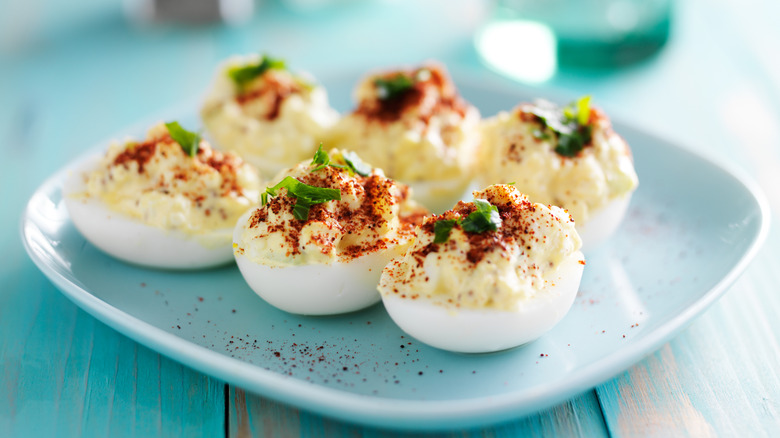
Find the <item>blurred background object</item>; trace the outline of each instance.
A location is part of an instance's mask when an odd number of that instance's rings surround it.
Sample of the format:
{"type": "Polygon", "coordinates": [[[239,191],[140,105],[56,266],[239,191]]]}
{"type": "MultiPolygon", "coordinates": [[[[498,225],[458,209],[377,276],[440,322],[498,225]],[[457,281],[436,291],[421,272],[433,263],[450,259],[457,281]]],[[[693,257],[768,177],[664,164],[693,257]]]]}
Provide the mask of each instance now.
{"type": "Polygon", "coordinates": [[[128,16],[135,21],[148,22],[206,23],[223,21],[227,23],[239,23],[247,21],[251,18],[254,7],[254,0],[124,0],[124,8],[128,16]]]}
{"type": "Polygon", "coordinates": [[[475,37],[475,45],[483,60],[493,69],[525,82],[541,82],[550,78],[558,68],[613,68],[632,64],[650,57],[663,47],[669,38],[672,9],[671,0],[500,0],[496,3],[492,18],[486,22],[475,37]]]}

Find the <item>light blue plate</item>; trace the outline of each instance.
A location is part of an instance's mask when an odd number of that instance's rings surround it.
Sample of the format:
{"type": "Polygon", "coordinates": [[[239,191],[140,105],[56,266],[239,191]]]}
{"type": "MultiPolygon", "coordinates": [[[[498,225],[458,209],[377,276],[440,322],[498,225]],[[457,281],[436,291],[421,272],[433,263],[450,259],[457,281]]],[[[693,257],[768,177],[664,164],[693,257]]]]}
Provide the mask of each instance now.
{"type": "MultiPolygon", "coordinates": [[[[364,311],[336,317],[303,317],[287,314],[266,304],[247,287],[235,266],[195,273],[176,273],[141,269],[111,259],[86,242],[70,223],[60,191],[67,170],[60,171],[40,187],[30,201],[22,221],[22,237],[32,260],[71,300],[103,322],[139,342],[189,366],[243,388],[312,411],[344,420],[397,428],[458,428],[485,424],[522,416],[562,401],[603,382],[651,353],[721,296],[748,264],[767,234],[768,208],[759,191],[745,178],[685,149],[627,126],[615,125],[632,147],[641,183],[624,223],[612,240],[588,257],[580,293],[568,316],[548,334],[527,346],[499,353],[480,355],[453,354],[430,348],[403,335],[379,304],[364,311]]],[[[511,89],[491,89],[460,83],[462,93],[488,116],[530,97],[511,89]]],[[[336,108],[346,109],[354,77],[327,83],[336,108]]],[[[169,114],[191,124],[196,123],[195,108],[169,114]]],[[[142,135],[146,126],[116,136],[142,135]]]]}

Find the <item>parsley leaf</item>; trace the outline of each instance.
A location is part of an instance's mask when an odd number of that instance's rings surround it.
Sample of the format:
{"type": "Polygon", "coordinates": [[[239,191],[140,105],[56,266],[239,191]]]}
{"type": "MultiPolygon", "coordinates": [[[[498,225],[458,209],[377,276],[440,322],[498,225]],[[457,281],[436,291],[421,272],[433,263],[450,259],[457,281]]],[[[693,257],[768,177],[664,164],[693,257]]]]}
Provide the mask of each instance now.
{"type": "Polygon", "coordinates": [[[480,233],[487,231],[495,231],[502,222],[497,207],[482,199],[477,199],[473,202],[477,208],[477,211],[471,213],[467,218],[462,221],[462,227],[465,232],[480,233]]]}
{"type": "Polygon", "coordinates": [[[459,221],[456,219],[449,219],[447,220],[441,220],[437,221],[434,225],[434,243],[439,244],[447,242],[449,238],[452,229],[459,221]]]}
{"type": "Polygon", "coordinates": [[[452,228],[456,225],[460,225],[465,232],[476,233],[482,233],[488,231],[495,231],[502,223],[497,207],[482,199],[476,199],[474,203],[477,209],[462,220],[456,219],[445,219],[437,221],[434,225],[434,243],[438,244],[447,242],[449,238],[452,228]]]}
{"type": "Polygon", "coordinates": [[[338,189],[324,188],[317,187],[305,184],[290,176],[286,176],[281,182],[266,190],[271,196],[276,196],[279,189],[283,188],[287,189],[289,195],[298,198],[306,198],[313,204],[321,203],[333,200],[340,200],[340,192],[338,189]]]}
{"type": "Polygon", "coordinates": [[[589,121],[590,117],[590,104],[591,96],[587,95],[582,97],[576,101],[577,113],[577,120],[580,125],[587,125],[589,121]]]}
{"type": "Polygon", "coordinates": [[[286,65],[284,61],[280,59],[276,59],[263,55],[259,61],[254,62],[241,66],[230,68],[227,73],[229,77],[233,80],[240,91],[250,82],[257,77],[262,75],[267,71],[273,69],[285,69],[286,65]]]}
{"type": "Polygon", "coordinates": [[[280,182],[274,186],[266,189],[266,193],[272,196],[277,196],[278,189],[285,188],[287,191],[287,195],[296,199],[296,203],[293,209],[293,214],[296,219],[304,221],[308,219],[309,210],[312,205],[326,202],[332,200],[340,200],[341,198],[339,189],[323,188],[317,187],[305,184],[290,176],[287,176],[280,182]]]}
{"type": "Polygon", "coordinates": [[[372,167],[360,159],[358,155],[353,152],[349,151],[342,153],[342,156],[347,165],[353,172],[362,176],[369,176],[373,169],[372,167]]]}
{"type": "Polygon", "coordinates": [[[315,153],[312,160],[311,164],[328,165],[330,161],[329,154],[322,149],[322,143],[320,143],[318,149],[315,153]]]}
{"type": "Polygon", "coordinates": [[[181,146],[185,153],[191,157],[195,157],[198,151],[201,138],[199,134],[194,132],[189,131],[181,127],[179,123],[175,121],[166,123],[164,123],[172,139],[178,143],[181,146]]]}
{"type": "MultiPolygon", "coordinates": [[[[562,108],[543,102],[538,103],[531,111],[540,121],[545,129],[549,128],[554,133],[558,140],[555,150],[560,156],[575,157],[592,139],[592,126],[588,124],[590,117],[590,96],[584,96],[562,108]]],[[[549,137],[544,130],[534,130],[532,134],[539,139],[548,139],[549,137]]]]}
{"type": "Polygon", "coordinates": [[[318,149],[315,153],[311,163],[312,165],[316,164],[318,165],[309,172],[313,172],[322,169],[330,164],[330,159],[329,154],[322,149],[322,143],[320,143],[318,149]]]}
{"type": "Polygon", "coordinates": [[[581,131],[570,134],[566,134],[560,135],[558,144],[554,150],[560,155],[567,157],[574,157],[578,155],[580,151],[584,148],[586,144],[590,142],[592,134],[592,129],[589,125],[581,129],[581,131]]]}
{"type": "Polygon", "coordinates": [[[302,198],[298,197],[296,203],[293,207],[293,215],[296,219],[304,221],[308,219],[310,208],[313,203],[309,202],[306,198],[302,198]]]}
{"type": "Polygon", "coordinates": [[[376,87],[378,96],[380,100],[389,100],[402,94],[413,87],[414,81],[408,76],[402,73],[398,73],[390,78],[376,78],[374,81],[374,86],[376,87]]]}
{"type": "Polygon", "coordinates": [[[547,140],[551,139],[551,136],[545,131],[541,129],[534,129],[532,132],[533,137],[534,137],[541,140],[547,140]]]}
{"type": "Polygon", "coordinates": [[[337,159],[343,160],[345,164],[332,163],[329,154],[322,149],[321,143],[313,158],[311,164],[318,165],[309,171],[314,172],[328,166],[348,170],[349,172],[358,174],[362,176],[367,176],[371,175],[373,168],[368,164],[361,160],[356,153],[348,151],[344,152],[337,156],[337,159]]]}

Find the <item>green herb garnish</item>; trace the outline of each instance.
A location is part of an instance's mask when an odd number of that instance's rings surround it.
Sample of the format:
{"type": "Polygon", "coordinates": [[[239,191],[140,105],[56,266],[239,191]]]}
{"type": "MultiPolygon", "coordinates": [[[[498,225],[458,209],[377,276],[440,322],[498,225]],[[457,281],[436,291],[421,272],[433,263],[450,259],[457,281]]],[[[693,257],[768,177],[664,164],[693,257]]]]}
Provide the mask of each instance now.
{"type": "Polygon", "coordinates": [[[322,149],[322,143],[320,143],[318,149],[315,153],[312,160],[311,164],[328,165],[330,161],[329,154],[322,149]]]}
{"type": "Polygon", "coordinates": [[[191,157],[195,157],[198,151],[201,138],[199,134],[194,132],[189,131],[181,127],[179,123],[175,121],[166,123],[165,124],[172,139],[180,145],[186,154],[187,154],[191,157]]]}
{"type": "Polygon", "coordinates": [[[577,113],[577,120],[580,125],[587,125],[589,121],[590,117],[590,104],[591,96],[587,95],[582,97],[576,101],[577,113]]]}
{"type": "Polygon", "coordinates": [[[346,163],[346,164],[353,172],[357,174],[365,177],[370,175],[373,169],[372,167],[360,159],[356,153],[350,151],[342,153],[342,157],[346,163]]]}
{"type": "Polygon", "coordinates": [[[398,73],[390,78],[377,78],[374,80],[374,84],[377,90],[377,93],[380,100],[388,100],[400,95],[413,87],[414,83],[412,78],[402,73],[398,73]]]}
{"type": "Polygon", "coordinates": [[[360,159],[356,153],[352,152],[344,152],[340,155],[338,157],[343,160],[345,164],[332,163],[329,154],[322,149],[322,145],[321,143],[313,158],[311,164],[317,166],[310,170],[310,172],[314,172],[328,166],[348,170],[349,172],[358,174],[362,176],[369,176],[373,169],[372,167],[360,159]]]}
{"type": "Polygon", "coordinates": [[[277,69],[281,70],[286,68],[286,65],[284,61],[280,59],[276,59],[263,55],[259,61],[258,61],[241,66],[230,68],[227,73],[229,77],[233,80],[239,90],[243,90],[246,85],[254,79],[262,75],[267,71],[273,69],[277,69]]]}
{"type": "Polygon", "coordinates": [[[266,189],[266,193],[272,196],[276,196],[279,189],[284,188],[287,190],[287,195],[296,199],[296,203],[293,208],[293,215],[296,219],[304,221],[308,219],[309,210],[312,205],[326,202],[332,200],[340,200],[341,198],[339,189],[323,188],[317,187],[305,184],[290,176],[287,176],[280,182],[274,186],[266,189]]]}
{"type": "Polygon", "coordinates": [[[495,231],[501,224],[501,219],[497,207],[482,199],[477,199],[473,202],[477,208],[477,211],[471,213],[467,218],[462,221],[461,226],[465,232],[480,233],[487,231],[495,231]]]}
{"type": "Polygon", "coordinates": [[[554,151],[562,156],[574,157],[592,140],[592,126],[588,124],[590,117],[590,96],[584,96],[562,108],[558,108],[552,105],[544,103],[537,104],[531,111],[543,124],[543,130],[535,129],[531,134],[536,138],[546,140],[550,137],[545,131],[548,127],[556,136],[559,141],[554,151]]]}
{"type": "Polygon", "coordinates": [[[449,238],[452,229],[459,221],[456,219],[449,219],[447,220],[441,220],[437,221],[434,225],[434,243],[439,244],[447,242],[449,238]]]}
{"type": "Polygon", "coordinates": [[[541,129],[535,129],[531,132],[535,139],[536,138],[542,140],[547,140],[551,139],[551,135],[546,132],[545,130],[541,129]]]}
{"type": "Polygon", "coordinates": [[[476,233],[482,233],[488,231],[496,231],[502,222],[497,207],[482,199],[476,199],[474,203],[477,209],[462,220],[456,219],[450,219],[437,221],[434,225],[434,243],[445,243],[449,238],[450,232],[455,225],[460,225],[465,232],[476,233]]]}
{"type": "Polygon", "coordinates": [[[330,159],[329,154],[322,149],[322,143],[320,143],[318,149],[315,153],[311,163],[312,165],[316,164],[317,166],[310,171],[313,172],[321,169],[329,165],[330,165],[330,159]]]}

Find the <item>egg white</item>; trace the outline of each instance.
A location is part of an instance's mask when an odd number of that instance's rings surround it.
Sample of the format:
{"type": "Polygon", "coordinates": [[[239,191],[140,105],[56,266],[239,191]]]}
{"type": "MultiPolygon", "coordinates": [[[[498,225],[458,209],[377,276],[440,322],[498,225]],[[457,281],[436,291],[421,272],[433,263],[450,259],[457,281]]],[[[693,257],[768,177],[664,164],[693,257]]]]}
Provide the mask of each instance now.
{"type": "Polygon", "coordinates": [[[582,224],[576,223],[576,228],[580,236],[583,243],[582,252],[589,252],[597,248],[611,236],[612,236],[620,225],[627,211],[630,201],[632,192],[625,195],[611,200],[599,209],[593,211],[588,221],[582,224]]]}
{"type": "Polygon", "coordinates": [[[440,214],[449,209],[459,201],[464,199],[471,198],[470,187],[471,181],[460,178],[449,178],[451,179],[408,182],[405,183],[412,189],[412,198],[435,214],[440,214]]]}
{"type": "Polygon", "coordinates": [[[407,297],[403,298],[395,294],[382,294],[383,305],[395,323],[405,332],[421,342],[440,349],[464,353],[483,353],[504,350],[531,342],[546,333],[564,317],[571,307],[576,297],[584,266],[579,262],[585,258],[578,250],[562,262],[553,278],[549,279],[547,288],[538,292],[530,298],[517,304],[516,308],[512,310],[478,309],[458,308],[435,304],[426,298],[411,299],[407,297]]]}
{"type": "MultiPolygon", "coordinates": [[[[257,263],[239,252],[234,253],[236,262],[246,282],[255,293],[271,305],[287,312],[306,315],[330,315],[350,312],[362,309],[376,303],[381,299],[376,288],[384,266],[394,257],[402,253],[402,247],[393,247],[381,252],[371,253],[346,262],[335,261],[330,264],[320,264],[281,266],[269,266],[257,263]]],[[[241,246],[241,234],[253,210],[251,210],[239,219],[234,231],[233,240],[236,245],[241,246]]]]}
{"type": "Polygon", "coordinates": [[[95,169],[102,156],[91,156],[75,166],[63,185],[64,201],[70,217],[77,230],[93,245],[109,255],[129,263],[148,267],[166,269],[196,269],[212,267],[226,264],[232,261],[231,234],[232,228],[219,229],[203,234],[193,235],[177,230],[167,230],[147,225],[122,213],[111,210],[100,199],[83,196],[86,192],[85,174],[95,169]]]}

